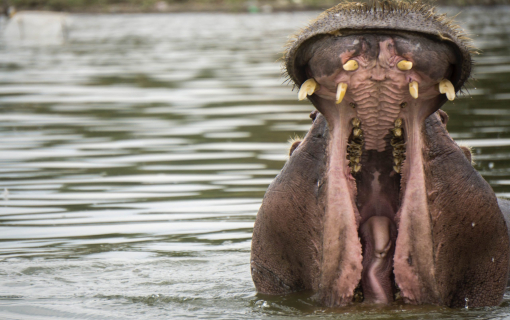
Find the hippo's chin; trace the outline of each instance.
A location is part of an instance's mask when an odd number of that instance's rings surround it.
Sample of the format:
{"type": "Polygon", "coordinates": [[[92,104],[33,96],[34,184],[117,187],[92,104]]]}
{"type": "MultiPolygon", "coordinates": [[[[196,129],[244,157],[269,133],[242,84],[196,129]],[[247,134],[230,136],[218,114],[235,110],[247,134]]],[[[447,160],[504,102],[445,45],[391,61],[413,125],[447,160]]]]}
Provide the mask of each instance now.
{"type": "MultiPolygon", "coordinates": [[[[356,301],[380,304],[391,303],[398,294],[407,303],[427,303],[451,306],[464,306],[467,300],[470,306],[494,305],[500,303],[506,283],[510,253],[507,229],[492,189],[473,168],[465,153],[450,137],[446,129],[447,115],[439,109],[446,100],[452,100],[469,74],[470,61],[461,41],[448,41],[413,30],[386,30],[374,21],[374,29],[323,30],[336,23],[324,24],[329,18],[342,24],[350,11],[339,5],[339,11],[330,11],[309,28],[288,51],[286,61],[288,74],[300,86],[299,99],[308,97],[320,113],[314,117],[314,124],[304,140],[293,151],[285,167],[268,189],[256,221],[252,246],[252,276],[259,292],[277,294],[309,289],[315,291],[320,302],[327,306],[340,306],[356,301]]],[[[378,8],[372,11],[360,10],[357,15],[370,14],[380,18],[378,8]]],[[[421,11],[421,20],[431,17],[421,11]]]]}

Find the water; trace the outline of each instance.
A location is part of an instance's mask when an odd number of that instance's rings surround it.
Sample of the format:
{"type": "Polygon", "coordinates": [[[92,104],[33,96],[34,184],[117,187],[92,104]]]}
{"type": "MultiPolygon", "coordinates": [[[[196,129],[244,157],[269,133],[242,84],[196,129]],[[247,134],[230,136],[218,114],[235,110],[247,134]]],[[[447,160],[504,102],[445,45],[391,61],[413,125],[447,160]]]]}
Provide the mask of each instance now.
{"type": "MultiPolygon", "coordinates": [[[[439,307],[398,305],[381,308],[355,306],[335,311],[314,306],[306,295],[272,297],[256,296],[249,271],[250,240],[255,216],[266,188],[286,161],[290,137],[305,134],[310,124],[310,103],[297,101],[297,93],[282,84],[278,59],[287,37],[318,13],[279,14],[263,15],[198,14],[69,16],[69,40],[63,45],[0,43],[0,319],[166,319],[199,318],[250,319],[275,318],[419,319],[500,318],[510,317],[510,290],[501,307],[454,310],[439,307]]],[[[476,166],[500,196],[510,196],[510,7],[464,9],[459,18],[484,52],[476,58],[475,80],[468,87],[470,93],[445,106],[451,118],[448,127],[453,137],[474,147],[476,166]]]]}

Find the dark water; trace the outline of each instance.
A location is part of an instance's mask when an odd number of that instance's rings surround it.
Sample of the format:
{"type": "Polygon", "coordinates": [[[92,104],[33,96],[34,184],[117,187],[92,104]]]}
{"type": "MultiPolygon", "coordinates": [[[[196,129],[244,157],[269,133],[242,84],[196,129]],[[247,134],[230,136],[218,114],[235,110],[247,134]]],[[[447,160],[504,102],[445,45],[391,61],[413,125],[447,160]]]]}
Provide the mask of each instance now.
{"type": "MultiPolygon", "coordinates": [[[[501,307],[457,310],[427,306],[351,307],[336,311],[314,307],[306,296],[256,297],[249,270],[250,241],[254,219],[265,190],[287,159],[288,139],[295,135],[304,135],[311,123],[308,115],[312,108],[307,102],[297,102],[297,93],[282,84],[278,60],[287,36],[302,26],[317,13],[250,15],[208,14],[69,16],[69,39],[64,45],[18,44],[3,39],[0,45],[0,319],[175,319],[188,318],[257,319],[268,318],[427,319],[510,318],[510,290],[501,307]]],[[[469,93],[445,106],[451,118],[448,127],[453,137],[474,147],[477,167],[499,195],[510,196],[510,7],[465,9],[459,18],[484,52],[476,58],[475,79],[468,87],[469,93]]]]}

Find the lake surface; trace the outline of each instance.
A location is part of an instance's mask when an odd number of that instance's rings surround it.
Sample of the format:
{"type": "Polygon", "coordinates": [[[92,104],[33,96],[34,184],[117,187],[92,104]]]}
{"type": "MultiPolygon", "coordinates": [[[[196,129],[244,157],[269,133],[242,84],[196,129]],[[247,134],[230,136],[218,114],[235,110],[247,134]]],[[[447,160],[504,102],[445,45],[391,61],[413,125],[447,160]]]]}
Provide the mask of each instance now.
{"type": "MultiPolygon", "coordinates": [[[[318,14],[309,12],[258,15],[202,14],[68,16],[68,39],[63,45],[2,41],[0,45],[0,319],[258,319],[273,318],[412,319],[493,319],[510,317],[510,290],[501,307],[453,310],[438,307],[397,305],[381,308],[355,306],[339,310],[315,307],[306,296],[264,298],[256,295],[249,271],[250,243],[255,216],[266,188],[286,161],[290,137],[304,135],[312,122],[307,116],[313,109],[308,102],[297,102],[297,92],[282,83],[278,59],[288,36],[318,14]]],[[[465,94],[443,108],[451,115],[448,127],[453,137],[473,147],[477,167],[500,196],[510,196],[510,7],[464,9],[458,19],[473,36],[482,54],[476,57],[475,77],[465,94]]],[[[456,14],[459,9],[442,9],[456,14]]]]}

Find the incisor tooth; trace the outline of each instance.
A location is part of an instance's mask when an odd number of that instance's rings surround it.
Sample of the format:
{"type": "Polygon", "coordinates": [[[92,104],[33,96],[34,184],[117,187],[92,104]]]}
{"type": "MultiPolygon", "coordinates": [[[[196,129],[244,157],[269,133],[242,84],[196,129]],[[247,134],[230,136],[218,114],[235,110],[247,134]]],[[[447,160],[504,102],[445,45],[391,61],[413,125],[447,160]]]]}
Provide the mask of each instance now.
{"type": "Polygon", "coordinates": [[[455,90],[453,85],[448,79],[444,79],[440,81],[439,85],[439,89],[440,93],[445,94],[446,94],[448,100],[453,101],[455,98],[455,90]]]}
{"type": "Polygon", "coordinates": [[[409,89],[411,96],[415,99],[419,98],[418,97],[418,83],[416,81],[412,81],[409,85],[409,89]]]}
{"type": "Polygon", "coordinates": [[[358,61],[353,60],[349,60],[343,65],[343,69],[347,71],[352,71],[357,70],[359,66],[357,62],[358,61]]]}
{"type": "Polygon", "coordinates": [[[300,100],[304,100],[308,95],[312,95],[319,87],[318,83],[312,78],[310,78],[303,83],[298,93],[298,99],[300,100]]]}
{"type": "Polygon", "coordinates": [[[397,64],[397,68],[402,71],[406,71],[412,69],[413,65],[413,63],[409,61],[406,60],[402,60],[397,64]]]}
{"type": "Polygon", "coordinates": [[[336,100],[336,104],[340,104],[342,101],[345,95],[347,88],[347,84],[345,83],[339,83],[337,87],[336,100]]]}

